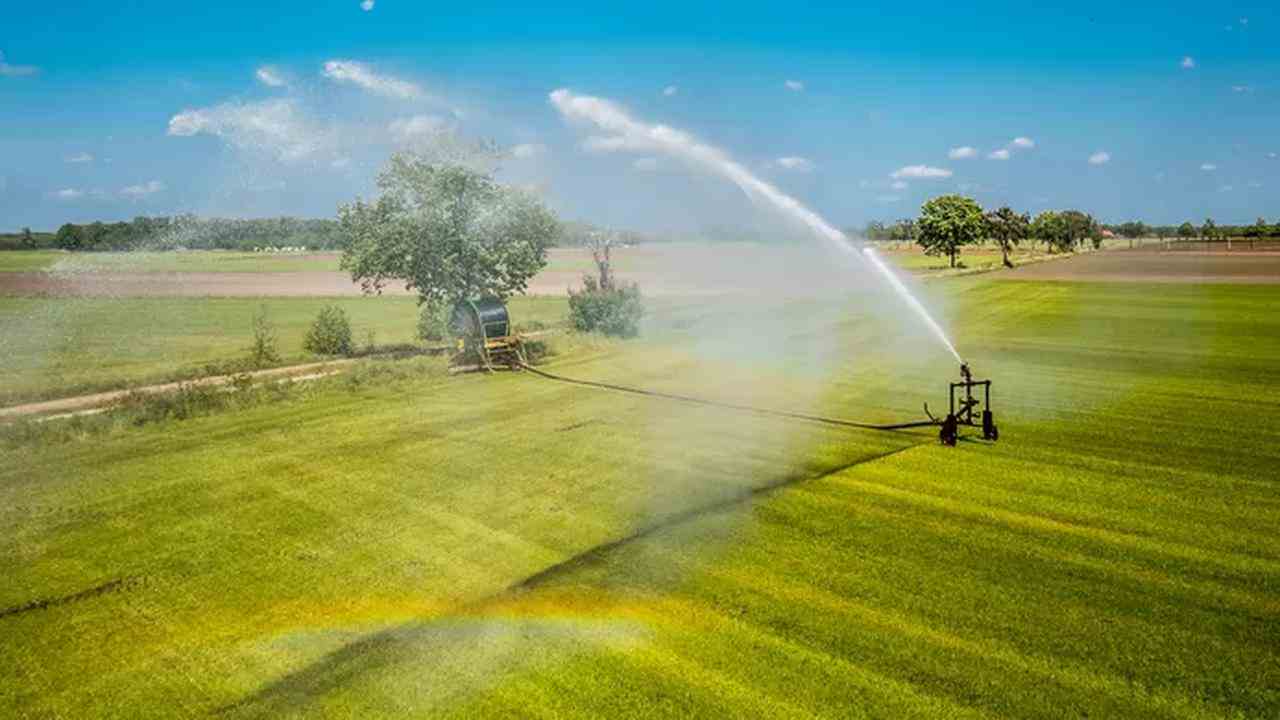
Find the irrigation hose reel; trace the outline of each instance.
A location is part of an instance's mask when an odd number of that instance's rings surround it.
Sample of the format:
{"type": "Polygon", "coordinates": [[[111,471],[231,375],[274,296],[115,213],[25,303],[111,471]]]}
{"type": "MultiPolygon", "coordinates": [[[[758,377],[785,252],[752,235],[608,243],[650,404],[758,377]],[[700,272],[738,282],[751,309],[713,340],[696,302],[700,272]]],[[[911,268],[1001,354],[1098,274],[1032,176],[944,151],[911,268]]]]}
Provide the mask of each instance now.
{"type": "Polygon", "coordinates": [[[500,299],[491,297],[462,300],[454,305],[448,323],[450,333],[456,340],[455,353],[450,363],[457,371],[482,370],[492,372],[498,369],[518,370],[526,365],[521,337],[513,332],[507,307],[500,299]]]}

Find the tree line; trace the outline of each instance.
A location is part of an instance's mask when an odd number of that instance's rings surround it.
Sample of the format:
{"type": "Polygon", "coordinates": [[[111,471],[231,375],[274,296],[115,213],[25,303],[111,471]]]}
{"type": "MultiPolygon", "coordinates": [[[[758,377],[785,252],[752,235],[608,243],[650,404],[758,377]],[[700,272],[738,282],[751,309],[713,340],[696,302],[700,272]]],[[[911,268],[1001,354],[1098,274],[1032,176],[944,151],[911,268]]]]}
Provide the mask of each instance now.
{"type": "Polygon", "coordinates": [[[1098,248],[1107,236],[1128,238],[1155,237],[1164,240],[1225,240],[1231,238],[1280,238],[1280,222],[1269,224],[1261,217],[1252,225],[1217,225],[1210,217],[1198,226],[1187,221],[1179,225],[1148,225],[1140,221],[1109,224],[1100,223],[1090,214],[1079,210],[1045,211],[1033,217],[1028,213],[1019,213],[1006,206],[986,212],[974,199],[958,195],[946,195],[931,199],[922,205],[920,217],[902,219],[889,225],[873,220],[860,231],[851,231],[873,241],[916,242],[930,255],[947,255],[953,268],[963,247],[992,240],[1002,251],[1004,264],[1010,266],[1009,253],[1023,242],[1041,242],[1049,252],[1073,252],[1087,245],[1098,248]]]}
{"type": "MultiPolygon", "coordinates": [[[[289,217],[254,219],[201,218],[193,215],[181,215],[170,217],[137,217],[128,222],[65,223],[55,233],[37,232],[24,228],[17,233],[0,234],[0,250],[24,250],[57,249],[72,251],[116,251],[139,250],[207,249],[247,251],[266,248],[302,247],[312,250],[341,250],[347,246],[349,236],[339,221],[326,219],[304,219],[289,217]]],[[[583,222],[564,221],[550,242],[550,246],[592,247],[599,237],[607,236],[617,245],[631,245],[649,241],[654,238],[636,232],[612,229],[583,222]]]]}
{"type": "Polygon", "coordinates": [[[55,237],[53,233],[32,231],[30,227],[25,227],[16,233],[0,233],[0,251],[13,250],[33,250],[54,248],[55,237]]]}
{"type": "MultiPolygon", "coordinates": [[[[252,219],[204,218],[188,214],[175,216],[148,217],[140,216],[129,222],[75,224],[69,223],[62,225],[43,246],[72,251],[98,251],[208,249],[249,251],[264,248],[300,247],[319,250],[340,249],[346,245],[346,236],[337,221],[325,219],[305,219],[288,217],[252,219]]],[[[30,249],[42,247],[38,243],[30,249]]]]}
{"type": "Polygon", "coordinates": [[[1103,227],[1120,237],[1135,239],[1142,237],[1155,237],[1161,239],[1187,240],[1196,239],[1215,241],[1231,238],[1259,239],[1264,238],[1280,238],[1280,220],[1273,224],[1260,217],[1253,224],[1237,225],[1217,225],[1212,218],[1207,218],[1199,225],[1187,221],[1177,226],[1169,225],[1149,225],[1141,221],[1129,221],[1103,227]]]}
{"type": "Polygon", "coordinates": [[[919,217],[904,219],[888,227],[878,223],[871,223],[863,233],[867,239],[878,241],[902,241],[918,243],[929,255],[946,255],[954,268],[963,247],[991,240],[1001,249],[1004,264],[1010,267],[1009,252],[1026,241],[1038,241],[1054,252],[1072,252],[1088,244],[1099,248],[1104,237],[1103,226],[1089,214],[1079,210],[1045,211],[1033,218],[1027,213],[1019,213],[1006,206],[986,212],[974,199],[959,195],[944,195],[925,202],[919,217]]]}

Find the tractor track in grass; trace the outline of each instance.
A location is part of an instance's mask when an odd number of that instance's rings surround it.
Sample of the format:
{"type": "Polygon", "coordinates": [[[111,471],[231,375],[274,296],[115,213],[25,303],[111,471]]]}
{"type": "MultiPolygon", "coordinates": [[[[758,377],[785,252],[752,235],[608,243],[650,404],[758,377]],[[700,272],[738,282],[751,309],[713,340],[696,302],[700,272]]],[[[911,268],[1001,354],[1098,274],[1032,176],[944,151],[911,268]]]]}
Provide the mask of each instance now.
{"type": "Polygon", "coordinates": [[[897,455],[918,447],[925,443],[916,443],[865,458],[816,474],[788,476],[772,483],[752,488],[715,502],[681,511],[623,537],[597,545],[508,586],[502,591],[480,601],[482,605],[533,590],[552,581],[557,577],[603,559],[613,552],[666,530],[698,519],[704,516],[726,511],[801,483],[818,480],[837,474],[858,466],[897,455]]]}
{"type": "MultiPolygon", "coordinates": [[[[606,559],[615,552],[674,528],[769,496],[800,484],[820,480],[866,464],[889,458],[928,444],[932,440],[923,440],[815,472],[786,475],[773,482],[745,490],[722,499],[674,513],[624,536],[598,544],[514,582],[493,593],[459,605],[454,610],[432,618],[411,621],[373,633],[344,645],[306,666],[274,681],[261,689],[235,702],[216,709],[215,715],[226,715],[247,709],[255,716],[276,717],[293,708],[300,707],[327,688],[338,687],[350,681],[359,671],[357,666],[363,654],[394,649],[394,645],[419,637],[435,621],[451,617],[474,618],[483,617],[487,609],[531,593],[563,576],[606,559]],[[258,713],[251,709],[262,705],[258,713]]],[[[375,667],[394,660],[378,658],[375,667]]]]}
{"type": "Polygon", "coordinates": [[[13,616],[67,605],[98,597],[106,594],[131,590],[143,584],[143,577],[130,577],[118,578],[72,594],[49,598],[41,598],[0,610],[0,620],[13,616]]]}

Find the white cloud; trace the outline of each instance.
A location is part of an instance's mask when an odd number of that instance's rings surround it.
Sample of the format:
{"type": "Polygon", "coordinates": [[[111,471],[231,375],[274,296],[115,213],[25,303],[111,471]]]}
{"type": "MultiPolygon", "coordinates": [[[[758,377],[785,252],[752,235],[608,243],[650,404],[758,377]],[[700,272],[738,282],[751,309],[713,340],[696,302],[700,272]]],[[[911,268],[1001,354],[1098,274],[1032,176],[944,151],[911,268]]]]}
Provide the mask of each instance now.
{"type": "Polygon", "coordinates": [[[657,159],[649,157],[637,158],[633,163],[633,167],[637,170],[649,172],[657,170],[660,167],[657,159]]]}
{"type": "Polygon", "coordinates": [[[1094,165],[1102,165],[1110,162],[1111,158],[1110,152],[1100,151],[1091,155],[1088,159],[1088,163],[1094,165]]]}
{"type": "Polygon", "coordinates": [[[40,71],[37,67],[29,65],[13,65],[6,62],[4,54],[0,51],[0,77],[13,77],[33,75],[40,71]]]}
{"type": "Polygon", "coordinates": [[[987,156],[988,159],[995,160],[1008,160],[1010,157],[1010,152],[1007,148],[1003,148],[991,152],[987,156]]]}
{"type": "Polygon", "coordinates": [[[281,87],[287,85],[287,81],[279,69],[269,65],[265,65],[258,68],[255,72],[255,76],[258,81],[263,84],[270,87],[281,87]]]}
{"type": "Polygon", "coordinates": [[[349,60],[330,60],[324,63],[323,76],[337,82],[350,82],[370,92],[388,97],[403,99],[421,98],[424,94],[420,87],[414,83],[389,76],[377,74],[368,66],[363,63],[349,60]]]}
{"type": "Polygon", "coordinates": [[[880,195],[875,198],[875,202],[882,204],[889,204],[897,202],[901,199],[898,195],[887,194],[885,195],[880,195]]]}
{"type": "Polygon", "coordinates": [[[209,108],[185,110],[169,119],[168,135],[184,137],[205,134],[219,137],[237,149],[267,152],[287,161],[299,160],[311,156],[331,141],[328,132],[319,129],[302,116],[292,99],[276,99],[253,103],[227,103],[209,108]]]}
{"type": "Polygon", "coordinates": [[[786,80],[783,86],[787,89],[796,92],[804,91],[805,87],[803,82],[795,80],[786,80]]]}
{"type": "Polygon", "coordinates": [[[1249,20],[1247,17],[1243,17],[1239,19],[1239,21],[1240,25],[1245,26],[1249,25],[1249,20]]]}
{"type": "Polygon", "coordinates": [[[785,156],[777,159],[776,164],[785,169],[800,172],[808,172],[814,169],[814,163],[806,158],[795,156],[785,156]]]}
{"type": "Polygon", "coordinates": [[[1268,158],[1274,159],[1278,157],[1278,154],[1275,152],[1269,152],[1267,155],[1268,158]]]}
{"type": "Polygon", "coordinates": [[[1011,147],[1022,149],[1029,149],[1035,147],[1035,142],[1029,138],[1024,136],[1020,136],[1013,139],[1010,144],[1011,147]]]}
{"type": "Polygon", "coordinates": [[[582,142],[582,148],[590,152],[611,152],[633,150],[648,150],[653,148],[652,144],[646,143],[639,138],[618,136],[590,136],[582,142]]]}
{"type": "Polygon", "coordinates": [[[1211,172],[1217,170],[1217,165],[1210,163],[1205,163],[1200,166],[1201,171],[1211,172]]]}
{"type": "Polygon", "coordinates": [[[447,127],[444,119],[438,116],[421,114],[408,117],[395,119],[389,123],[388,130],[396,142],[403,144],[409,144],[427,138],[435,137],[447,127]]]}
{"type": "Polygon", "coordinates": [[[940,168],[923,165],[904,166],[891,174],[890,177],[896,180],[905,179],[944,179],[952,176],[953,172],[947,169],[940,168]]]}
{"type": "Polygon", "coordinates": [[[530,143],[519,144],[510,149],[513,157],[521,159],[526,159],[536,157],[546,153],[547,149],[545,145],[530,143]]]}
{"type": "Polygon", "coordinates": [[[891,183],[891,188],[895,190],[904,190],[908,188],[908,183],[902,180],[898,180],[891,183]]]}
{"type": "Polygon", "coordinates": [[[948,157],[952,159],[968,159],[976,157],[977,153],[976,148],[969,146],[963,146],[959,147],[953,148],[948,152],[948,157]]]}
{"type": "Polygon", "coordinates": [[[668,85],[663,89],[662,94],[667,97],[675,96],[678,92],[678,87],[674,85],[668,85]]]}
{"type": "Polygon", "coordinates": [[[1230,192],[1234,190],[1233,186],[1229,185],[1224,185],[1219,187],[1218,192],[1230,192]]]}
{"type": "Polygon", "coordinates": [[[1196,67],[1196,62],[1192,57],[1188,56],[1184,56],[1181,61],[1180,66],[1184,69],[1192,69],[1196,67]]]}
{"type": "Polygon", "coordinates": [[[1253,91],[1252,87],[1248,85],[1231,85],[1231,90],[1236,93],[1248,93],[1253,91]]]}
{"type": "Polygon", "coordinates": [[[70,188],[65,188],[51,193],[55,198],[66,200],[81,198],[84,194],[82,190],[70,188]]]}
{"type": "Polygon", "coordinates": [[[152,180],[143,184],[128,186],[121,190],[120,194],[126,197],[134,199],[141,199],[162,191],[165,189],[165,184],[157,180],[152,180]]]}
{"type": "Polygon", "coordinates": [[[94,159],[94,156],[86,152],[81,152],[74,155],[68,156],[65,158],[65,162],[69,163],[78,164],[92,163],[94,159]]]}
{"type": "Polygon", "coordinates": [[[331,161],[330,166],[335,169],[343,169],[350,165],[350,158],[345,156],[340,156],[331,161]]]}
{"type": "Polygon", "coordinates": [[[361,9],[366,12],[373,10],[375,6],[375,0],[363,0],[360,4],[361,9]]]}

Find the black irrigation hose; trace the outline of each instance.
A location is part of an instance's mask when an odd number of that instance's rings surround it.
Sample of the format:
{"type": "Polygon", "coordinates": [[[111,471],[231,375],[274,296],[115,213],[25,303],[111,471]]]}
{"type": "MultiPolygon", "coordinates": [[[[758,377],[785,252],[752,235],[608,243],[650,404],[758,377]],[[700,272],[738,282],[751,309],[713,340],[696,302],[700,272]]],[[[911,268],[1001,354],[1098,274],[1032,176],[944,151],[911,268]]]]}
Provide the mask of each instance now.
{"type": "Polygon", "coordinates": [[[583,386],[674,400],[707,406],[729,409],[791,419],[796,419],[830,425],[881,431],[893,431],[934,426],[939,424],[934,420],[889,424],[875,424],[744,405],[717,401],[696,397],[565,377],[534,368],[526,363],[520,363],[519,367],[543,378],[583,386]]]}

